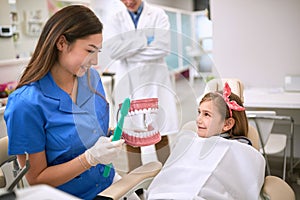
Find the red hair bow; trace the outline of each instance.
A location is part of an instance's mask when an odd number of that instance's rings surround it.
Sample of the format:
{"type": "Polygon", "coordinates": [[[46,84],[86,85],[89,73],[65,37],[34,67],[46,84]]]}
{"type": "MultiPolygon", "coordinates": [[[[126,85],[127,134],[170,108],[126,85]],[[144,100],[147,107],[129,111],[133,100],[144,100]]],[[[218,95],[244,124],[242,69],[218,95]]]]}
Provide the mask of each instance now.
{"type": "Polygon", "coordinates": [[[231,94],[231,89],[228,83],[226,81],[223,91],[223,97],[225,101],[229,108],[230,116],[231,118],[232,116],[232,110],[239,111],[244,111],[245,109],[244,107],[239,105],[236,101],[232,100],[230,101],[229,97],[231,94]]]}

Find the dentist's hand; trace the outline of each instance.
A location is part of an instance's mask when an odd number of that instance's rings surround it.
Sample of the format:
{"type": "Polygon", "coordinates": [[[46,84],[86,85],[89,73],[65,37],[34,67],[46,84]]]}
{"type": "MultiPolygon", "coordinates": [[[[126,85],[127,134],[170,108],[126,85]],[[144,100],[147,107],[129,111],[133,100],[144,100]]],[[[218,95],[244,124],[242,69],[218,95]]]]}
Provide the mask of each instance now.
{"type": "Polygon", "coordinates": [[[117,157],[121,150],[123,142],[125,141],[123,139],[116,141],[111,142],[111,138],[105,137],[100,137],[96,143],[89,149],[85,151],[85,156],[88,163],[92,166],[94,166],[100,163],[103,164],[110,164],[117,157]]]}

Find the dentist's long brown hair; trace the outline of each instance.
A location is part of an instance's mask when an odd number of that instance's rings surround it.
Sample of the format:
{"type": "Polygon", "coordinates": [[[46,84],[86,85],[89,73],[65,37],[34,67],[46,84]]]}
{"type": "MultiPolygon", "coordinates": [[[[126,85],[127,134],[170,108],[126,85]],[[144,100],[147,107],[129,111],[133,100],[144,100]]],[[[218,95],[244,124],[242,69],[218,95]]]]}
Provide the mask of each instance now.
{"type": "Polygon", "coordinates": [[[58,59],[58,51],[56,47],[56,43],[58,39],[61,35],[64,35],[70,44],[76,41],[77,39],[86,37],[93,34],[97,34],[102,33],[103,26],[98,18],[90,9],[85,6],[79,5],[74,5],[72,6],[68,6],[63,8],[57,12],[49,19],[45,25],[41,34],[34,52],[30,60],[28,65],[25,69],[18,84],[17,88],[35,81],[39,80],[47,74],[58,59]]]}

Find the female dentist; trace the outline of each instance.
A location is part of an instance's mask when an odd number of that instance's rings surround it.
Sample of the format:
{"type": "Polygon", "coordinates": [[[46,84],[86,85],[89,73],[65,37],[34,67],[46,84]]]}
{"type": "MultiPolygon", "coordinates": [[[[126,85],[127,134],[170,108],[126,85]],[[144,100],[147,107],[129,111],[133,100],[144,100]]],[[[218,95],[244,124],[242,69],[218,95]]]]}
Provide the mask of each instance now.
{"type": "Polygon", "coordinates": [[[30,168],[25,177],[30,185],[41,184],[47,184],[83,199],[94,199],[98,193],[110,186],[115,176],[115,170],[112,169],[108,177],[102,176],[105,165],[111,163],[119,153],[123,141],[112,142],[107,136],[109,117],[109,105],[106,99],[102,83],[99,74],[90,66],[97,64],[97,54],[102,46],[102,24],[93,12],[88,7],[76,5],[66,7],[58,11],[46,22],[32,57],[22,76],[16,89],[9,97],[4,116],[6,121],[9,140],[9,154],[16,155],[22,167],[25,163],[25,153],[29,153],[30,168]]]}

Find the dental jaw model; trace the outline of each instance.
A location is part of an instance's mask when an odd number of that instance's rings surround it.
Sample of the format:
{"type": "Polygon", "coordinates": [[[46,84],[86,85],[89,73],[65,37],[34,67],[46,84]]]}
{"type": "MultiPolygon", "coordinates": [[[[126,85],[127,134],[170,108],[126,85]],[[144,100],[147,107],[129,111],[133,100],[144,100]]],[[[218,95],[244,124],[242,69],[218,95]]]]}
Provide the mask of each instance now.
{"type": "Polygon", "coordinates": [[[155,144],[161,140],[161,136],[156,122],[156,118],[158,110],[158,98],[149,98],[147,99],[132,100],[130,104],[130,108],[128,114],[125,118],[123,131],[122,136],[125,141],[128,145],[139,147],[140,146],[146,146],[150,145],[155,144]]]}

